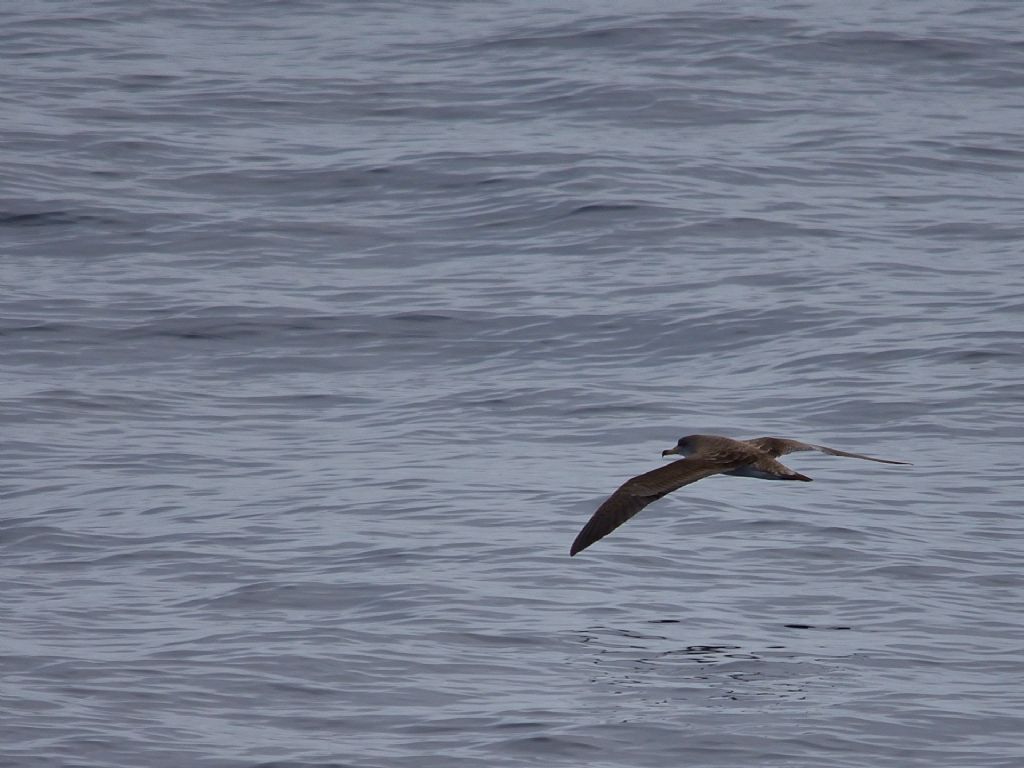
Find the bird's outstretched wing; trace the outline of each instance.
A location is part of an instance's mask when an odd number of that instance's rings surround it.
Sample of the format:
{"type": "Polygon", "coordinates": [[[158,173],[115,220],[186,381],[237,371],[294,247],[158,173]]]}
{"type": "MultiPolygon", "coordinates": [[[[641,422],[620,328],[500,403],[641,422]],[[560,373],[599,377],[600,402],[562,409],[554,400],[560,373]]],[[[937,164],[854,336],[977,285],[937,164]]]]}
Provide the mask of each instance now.
{"type": "Polygon", "coordinates": [[[634,516],[649,504],[682,487],[709,476],[738,468],[750,460],[726,462],[689,458],[673,462],[627,480],[597,509],[575,539],[570,550],[571,557],[607,535],[634,516]]]}
{"type": "Polygon", "coordinates": [[[857,458],[881,463],[905,465],[909,465],[909,462],[890,460],[878,458],[856,453],[848,452],[823,446],[805,443],[795,440],[772,437],[760,437],[743,441],[774,457],[802,451],[816,451],[835,456],[857,458]]]}

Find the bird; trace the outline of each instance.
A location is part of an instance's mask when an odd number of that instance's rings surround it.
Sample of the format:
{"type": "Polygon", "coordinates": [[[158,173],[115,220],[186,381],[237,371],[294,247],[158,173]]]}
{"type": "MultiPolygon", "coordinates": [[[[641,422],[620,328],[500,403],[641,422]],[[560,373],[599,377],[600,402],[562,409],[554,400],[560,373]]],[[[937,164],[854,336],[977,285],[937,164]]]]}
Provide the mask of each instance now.
{"type": "Polygon", "coordinates": [[[723,436],[694,434],[680,438],[674,447],[662,451],[662,456],[679,455],[684,458],[631,478],[625,482],[602,503],[576,537],[570,548],[570,556],[574,556],[609,534],[654,501],[684,486],[716,474],[762,479],[811,482],[812,478],[794,471],[776,460],[779,456],[802,451],[816,451],[835,456],[855,458],[887,464],[910,466],[910,462],[889,460],[784,438],[766,437],[738,440],[723,436]]]}

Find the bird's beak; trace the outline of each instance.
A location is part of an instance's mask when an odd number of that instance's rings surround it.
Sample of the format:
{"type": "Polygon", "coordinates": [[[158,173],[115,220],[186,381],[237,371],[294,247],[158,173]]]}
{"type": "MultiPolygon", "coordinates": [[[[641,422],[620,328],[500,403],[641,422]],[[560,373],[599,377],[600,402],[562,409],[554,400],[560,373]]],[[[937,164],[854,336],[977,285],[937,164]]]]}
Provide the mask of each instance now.
{"type": "Polygon", "coordinates": [[[669,449],[663,450],[661,455],[663,456],[676,455],[680,453],[677,446],[669,449]]]}

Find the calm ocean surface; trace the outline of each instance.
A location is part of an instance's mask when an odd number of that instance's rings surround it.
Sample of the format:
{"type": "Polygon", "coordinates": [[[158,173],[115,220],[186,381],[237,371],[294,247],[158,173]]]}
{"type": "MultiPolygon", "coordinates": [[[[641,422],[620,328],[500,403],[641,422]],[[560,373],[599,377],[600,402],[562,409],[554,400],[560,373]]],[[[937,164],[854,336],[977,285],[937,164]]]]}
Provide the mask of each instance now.
{"type": "Polygon", "coordinates": [[[811,768],[1019,768],[1024,762],[1024,9],[1019,2],[815,3],[509,2],[84,3],[38,1],[6,8],[0,34],[5,73],[0,131],[0,498],[0,764],[5,768],[336,768],[792,766],[811,768]],[[785,460],[814,484],[711,478],[659,502],[573,560],[567,548],[592,511],[622,480],[663,463],[659,452],[690,432],[788,436],[915,463],[903,468],[802,452],[785,460]]]}

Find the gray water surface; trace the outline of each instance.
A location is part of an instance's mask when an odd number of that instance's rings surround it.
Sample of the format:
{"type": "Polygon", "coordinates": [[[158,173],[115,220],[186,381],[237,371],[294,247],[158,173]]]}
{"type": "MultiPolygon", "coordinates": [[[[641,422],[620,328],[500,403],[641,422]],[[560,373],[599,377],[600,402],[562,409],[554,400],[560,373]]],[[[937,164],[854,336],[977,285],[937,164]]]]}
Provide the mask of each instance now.
{"type": "Polygon", "coordinates": [[[140,4],[31,3],[5,13],[0,43],[7,65],[0,130],[0,417],[4,438],[0,527],[0,762],[5,766],[166,767],[735,766],[1018,768],[1024,759],[1024,607],[1021,436],[1024,408],[1023,14],[1018,2],[891,4],[572,3],[553,9],[529,2],[140,4]],[[567,547],[595,507],[626,478],[663,463],[659,452],[690,432],[787,436],[914,463],[904,468],[805,453],[785,457],[814,484],[715,477],[678,491],[572,560],[567,547]]]}

